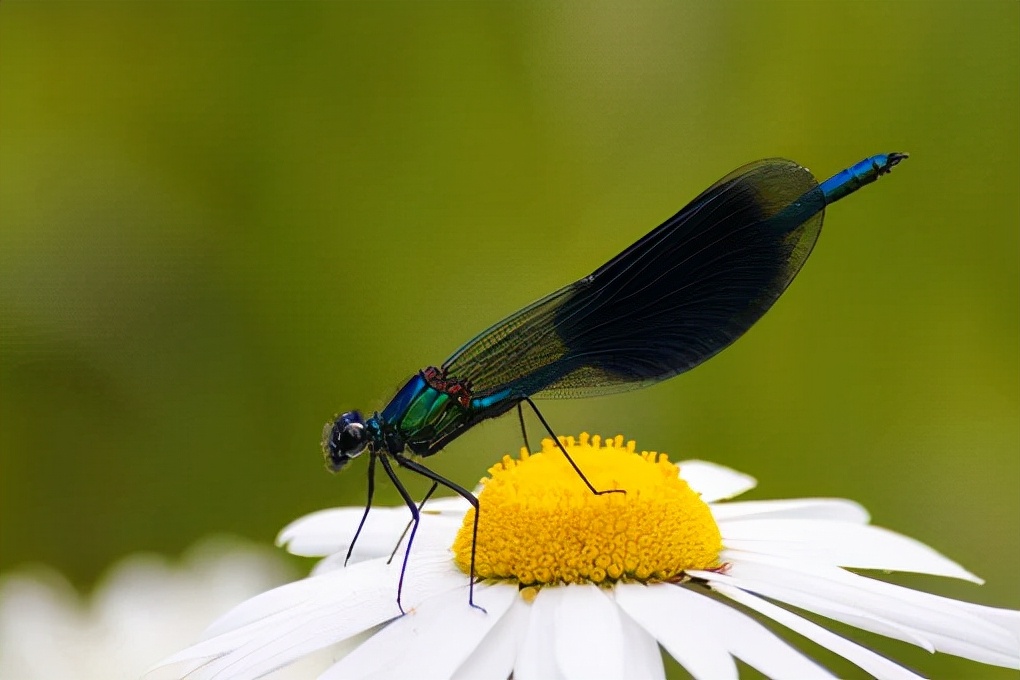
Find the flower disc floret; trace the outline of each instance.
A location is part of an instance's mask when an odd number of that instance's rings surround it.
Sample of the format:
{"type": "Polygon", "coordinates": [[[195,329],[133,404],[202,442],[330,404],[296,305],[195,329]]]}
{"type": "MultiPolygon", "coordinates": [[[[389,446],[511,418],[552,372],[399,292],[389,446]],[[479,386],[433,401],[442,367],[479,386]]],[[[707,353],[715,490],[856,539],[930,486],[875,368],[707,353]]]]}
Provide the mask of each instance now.
{"type": "MultiPolygon", "coordinates": [[[[593,494],[552,440],[544,440],[541,452],[532,454],[523,449],[519,461],[506,456],[490,469],[478,499],[481,508],[476,549],[476,574],[483,578],[513,580],[524,586],[564,583],[610,583],[622,580],[649,582],[676,580],[688,569],[709,569],[717,565],[722,546],[720,533],[707,504],[679,477],[678,469],[663,453],[637,452],[635,443],[620,436],[606,440],[584,433],[577,439],[566,437],[559,439],[594,488],[600,491],[619,489],[626,493],[593,494]]],[[[467,573],[470,567],[474,510],[468,511],[453,546],[456,564],[467,573]]]]}

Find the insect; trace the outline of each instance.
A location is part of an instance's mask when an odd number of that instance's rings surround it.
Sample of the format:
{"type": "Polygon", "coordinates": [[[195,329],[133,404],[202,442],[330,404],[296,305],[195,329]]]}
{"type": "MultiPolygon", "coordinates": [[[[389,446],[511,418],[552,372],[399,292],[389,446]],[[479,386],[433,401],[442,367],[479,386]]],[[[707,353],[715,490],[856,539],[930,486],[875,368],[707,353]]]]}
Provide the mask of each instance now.
{"type": "MultiPolygon", "coordinates": [[[[432,456],[478,423],[516,409],[524,432],[523,405],[528,404],[556,443],[555,433],[533,402],[532,397],[588,397],[644,387],[688,371],[721,351],[748,330],[775,302],[803,266],[820,233],[825,208],[891,171],[908,154],[890,153],[869,157],[819,184],[808,170],[787,159],[768,159],[747,164],[718,181],[673,216],[591,274],[556,291],[501,320],[471,339],[439,366],[426,367],[411,377],[383,410],[365,419],[359,411],[347,411],[325,425],[322,448],[329,468],[336,473],[364,451],[369,450],[368,503],[348,553],[348,559],[370,509],[377,461],[396,487],[412,514],[411,534],[404,556],[405,568],[421,510],[397,477],[393,462],[434,482],[425,499],[441,484],[467,499],[476,509],[474,530],[477,537],[478,501],[470,491],[430,470],[412,456],[432,456]]],[[[593,494],[620,492],[595,490],[561,445],[561,450],[593,494]]],[[[473,600],[474,558],[472,554],[470,604],[473,600]]],[[[404,571],[397,589],[399,606],[404,571]]]]}

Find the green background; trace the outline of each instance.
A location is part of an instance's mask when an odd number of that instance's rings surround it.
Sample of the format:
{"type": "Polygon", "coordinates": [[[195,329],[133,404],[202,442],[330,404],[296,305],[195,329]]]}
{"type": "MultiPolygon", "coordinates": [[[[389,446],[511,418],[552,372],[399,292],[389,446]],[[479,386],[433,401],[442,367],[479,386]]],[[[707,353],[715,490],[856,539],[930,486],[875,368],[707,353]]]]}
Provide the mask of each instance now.
{"type": "MultiPolygon", "coordinates": [[[[989,580],[983,587],[918,577],[896,581],[975,601],[1020,608],[1020,375],[1018,371],[1020,124],[1020,6],[1016,3],[397,4],[4,4],[0,16],[0,568],[36,561],[53,564],[86,589],[114,559],[144,548],[174,555],[210,532],[234,532],[268,542],[287,521],[320,507],[363,501],[364,459],[336,478],[323,471],[319,447],[321,425],[338,409],[377,410],[414,370],[440,360],[489,323],[603,263],[734,167],[761,157],[789,156],[825,177],[866,156],[900,149],[913,155],[891,175],[830,210],[815,254],[774,310],[733,347],[693,373],[646,390],[601,399],[545,402],[544,413],[559,432],[623,433],[676,458],[706,458],[751,473],[761,481],[752,497],[840,496],[864,502],[877,522],[931,544],[989,580]]],[[[509,417],[477,427],[430,463],[467,486],[519,442],[516,421],[509,417]]],[[[869,636],[856,635],[930,675],[1016,676],[869,636]]],[[[856,670],[819,651],[816,656],[842,675],[856,670]]],[[[380,501],[399,502],[391,486],[382,486],[380,501]]]]}

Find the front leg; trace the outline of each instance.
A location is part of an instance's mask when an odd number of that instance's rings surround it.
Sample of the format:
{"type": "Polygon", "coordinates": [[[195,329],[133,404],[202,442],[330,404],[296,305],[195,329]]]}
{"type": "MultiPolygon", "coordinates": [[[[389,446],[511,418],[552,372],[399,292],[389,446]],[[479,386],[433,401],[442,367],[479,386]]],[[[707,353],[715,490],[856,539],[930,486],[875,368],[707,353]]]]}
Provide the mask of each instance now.
{"type": "MultiPolygon", "coordinates": [[[[391,456],[401,466],[423,476],[432,481],[450,489],[467,500],[473,507],[475,511],[472,532],[472,547],[470,563],[469,586],[469,605],[482,611],[486,611],[474,602],[474,590],[476,549],[480,510],[478,499],[469,491],[463,487],[445,478],[417,462],[400,454],[391,456]]],[[[404,560],[404,569],[406,569],[407,559],[417,526],[418,517],[415,515],[415,526],[412,530],[404,560]]],[[[384,464],[389,472],[388,461],[384,460],[384,464]]],[[[403,579],[403,568],[401,574],[401,586],[403,579]]],[[[398,604],[399,602],[399,585],[398,587],[398,604]]],[[[391,474],[391,478],[396,476],[391,474]]]]}

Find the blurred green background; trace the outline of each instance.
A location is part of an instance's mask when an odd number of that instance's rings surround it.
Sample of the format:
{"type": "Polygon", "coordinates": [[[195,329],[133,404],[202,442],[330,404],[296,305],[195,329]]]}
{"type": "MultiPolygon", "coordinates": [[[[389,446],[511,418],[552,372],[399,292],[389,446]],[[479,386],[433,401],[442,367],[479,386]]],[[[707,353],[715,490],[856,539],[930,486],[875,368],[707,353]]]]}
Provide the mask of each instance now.
{"type": "MultiPolygon", "coordinates": [[[[319,507],[363,502],[364,461],[335,478],[324,471],[319,450],[321,425],[338,409],[378,410],[413,371],[440,360],[489,323],[599,266],[731,169],[764,156],[789,156],[823,178],[872,153],[905,150],[913,155],[888,178],[830,209],[816,252],[777,306],[736,345],[693,373],[640,392],[584,401],[545,401],[544,413],[560,432],[625,433],[642,447],[724,463],[759,477],[754,497],[841,496],[864,502],[877,522],[928,542],[989,580],[984,587],[917,578],[898,581],[997,606],[1020,607],[1020,374],[1018,360],[1020,189],[1020,4],[999,3],[411,4],[4,4],[0,16],[0,567],[49,562],[86,589],[112,560],[142,548],[175,554],[209,532],[233,532],[268,542],[287,521],[319,507]]],[[[468,486],[499,456],[520,446],[514,417],[479,426],[430,463],[468,486]]],[[[932,675],[1015,676],[893,643],[882,648],[932,675]]],[[[854,669],[819,655],[832,668],[852,676],[854,669]]],[[[400,502],[387,484],[380,501],[400,502]]]]}

